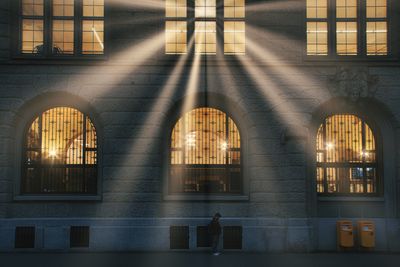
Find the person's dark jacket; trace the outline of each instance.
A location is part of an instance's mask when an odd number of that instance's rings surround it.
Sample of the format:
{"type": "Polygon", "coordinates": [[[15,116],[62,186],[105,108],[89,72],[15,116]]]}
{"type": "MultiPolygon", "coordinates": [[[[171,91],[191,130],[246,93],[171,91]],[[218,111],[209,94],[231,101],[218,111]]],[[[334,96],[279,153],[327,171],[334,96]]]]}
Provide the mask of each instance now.
{"type": "Polygon", "coordinates": [[[220,235],[221,233],[221,226],[218,220],[214,219],[209,223],[208,227],[208,231],[210,235],[220,235]]]}

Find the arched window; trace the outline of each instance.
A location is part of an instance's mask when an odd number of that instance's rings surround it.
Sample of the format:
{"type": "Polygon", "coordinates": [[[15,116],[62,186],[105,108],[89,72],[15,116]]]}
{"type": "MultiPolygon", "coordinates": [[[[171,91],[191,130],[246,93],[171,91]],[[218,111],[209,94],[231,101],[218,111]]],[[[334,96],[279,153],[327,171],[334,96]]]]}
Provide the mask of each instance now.
{"type": "Polygon", "coordinates": [[[376,140],[373,132],[366,122],[357,116],[346,114],[329,116],[319,128],[316,141],[317,171],[316,175],[317,179],[317,192],[323,194],[338,194],[342,195],[349,194],[374,194],[378,193],[379,179],[378,181],[377,163],[376,140]]]}
{"type": "Polygon", "coordinates": [[[97,194],[97,139],[95,127],[88,116],[73,108],[65,107],[55,107],[44,112],[34,120],[27,130],[25,138],[23,157],[23,167],[21,185],[21,194],[97,194]]]}
{"type": "Polygon", "coordinates": [[[172,132],[170,150],[170,170],[169,189],[170,193],[193,193],[240,194],[242,191],[241,158],[241,147],[240,134],[237,127],[232,119],[228,115],[221,111],[213,108],[204,108],[195,109],[185,114],[175,125],[172,132]]]}

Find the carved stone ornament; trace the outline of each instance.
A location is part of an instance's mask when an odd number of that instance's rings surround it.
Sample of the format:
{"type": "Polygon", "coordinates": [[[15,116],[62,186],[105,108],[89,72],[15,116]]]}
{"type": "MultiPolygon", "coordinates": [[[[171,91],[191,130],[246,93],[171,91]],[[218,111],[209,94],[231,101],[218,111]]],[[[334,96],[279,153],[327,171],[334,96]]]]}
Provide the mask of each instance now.
{"type": "Polygon", "coordinates": [[[348,98],[352,101],[357,101],[361,98],[372,97],[374,96],[376,92],[379,79],[377,75],[369,75],[367,68],[358,68],[338,67],[335,75],[328,78],[328,87],[330,91],[333,96],[344,97],[348,98]]]}

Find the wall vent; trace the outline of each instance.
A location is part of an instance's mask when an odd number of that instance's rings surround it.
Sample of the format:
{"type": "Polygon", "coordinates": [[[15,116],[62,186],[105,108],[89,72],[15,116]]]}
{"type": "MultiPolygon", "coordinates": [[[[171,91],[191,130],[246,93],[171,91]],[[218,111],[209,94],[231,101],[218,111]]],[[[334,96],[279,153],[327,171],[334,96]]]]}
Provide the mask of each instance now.
{"type": "Polygon", "coordinates": [[[198,226],[197,229],[197,247],[211,247],[211,244],[210,235],[208,231],[208,226],[198,226]]]}
{"type": "Polygon", "coordinates": [[[35,246],[35,227],[29,226],[30,227],[24,226],[17,226],[15,230],[15,248],[34,248],[35,246]]]}
{"type": "Polygon", "coordinates": [[[70,229],[70,247],[73,248],[85,247],[89,247],[90,231],[90,230],[89,226],[71,226],[70,229]]]}
{"type": "Polygon", "coordinates": [[[187,226],[170,226],[170,249],[189,249],[189,227],[187,226]]]}
{"type": "Polygon", "coordinates": [[[242,226],[227,226],[223,227],[223,248],[226,249],[242,249],[242,226]]]}

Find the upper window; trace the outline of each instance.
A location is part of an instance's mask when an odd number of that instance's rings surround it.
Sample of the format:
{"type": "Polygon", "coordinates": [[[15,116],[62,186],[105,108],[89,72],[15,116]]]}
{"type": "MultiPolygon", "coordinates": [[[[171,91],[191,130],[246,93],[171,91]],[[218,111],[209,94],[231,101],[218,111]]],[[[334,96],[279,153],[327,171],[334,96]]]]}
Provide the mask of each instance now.
{"type": "Polygon", "coordinates": [[[314,56],[326,56],[331,54],[341,56],[356,56],[360,55],[373,56],[386,56],[388,53],[388,26],[387,15],[388,11],[387,0],[307,0],[307,55],[314,56]]]}
{"type": "Polygon", "coordinates": [[[326,118],[324,122],[319,128],[316,143],[316,158],[317,170],[316,174],[317,180],[317,192],[321,194],[330,195],[370,195],[379,193],[379,178],[377,170],[377,159],[376,142],[374,134],[372,130],[365,121],[354,115],[342,114],[344,115],[334,115],[326,118]]]}
{"type": "Polygon", "coordinates": [[[194,34],[194,50],[196,54],[204,54],[213,55],[217,53],[217,36],[223,33],[223,48],[224,54],[245,54],[245,0],[224,0],[221,6],[217,5],[217,0],[197,0],[193,1],[181,0],[166,0],[166,54],[186,54],[188,49],[188,41],[194,34]],[[219,27],[217,27],[221,21],[222,30],[219,34],[219,27]]]}
{"type": "Polygon", "coordinates": [[[23,156],[23,166],[21,184],[21,194],[89,194],[93,195],[97,193],[97,137],[95,127],[88,116],[73,108],[65,107],[58,107],[47,110],[34,120],[26,132],[23,156]]]}
{"type": "Polygon", "coordinates": [[[63,56],[86,55],[102,55],[104,52],[104,0],[20,0],[20,29],[19,54],[26,55],[33,55],[47,57],[65,55],[63,56]]]}
{"type": "Polygon", "coordinates": [[[173,129],[171,139],[169,193],[190,193],[239,194],[242,192],[241,158],[241,144],[239,131],[233,120],[226,114],[216,109],[210,108],[197,108],[185,114],[175,125],[173,129]]]}

